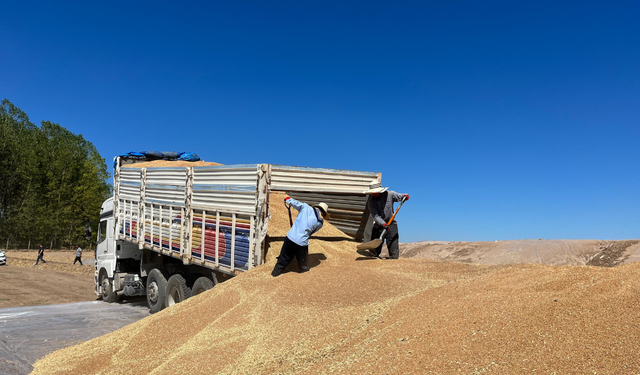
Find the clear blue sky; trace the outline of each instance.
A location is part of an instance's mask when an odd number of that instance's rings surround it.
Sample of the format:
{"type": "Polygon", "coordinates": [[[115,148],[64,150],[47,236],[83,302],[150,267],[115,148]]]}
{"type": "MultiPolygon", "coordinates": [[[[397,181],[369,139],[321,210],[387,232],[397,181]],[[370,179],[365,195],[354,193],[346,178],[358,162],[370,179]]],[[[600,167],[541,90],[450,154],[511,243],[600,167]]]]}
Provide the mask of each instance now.
{"type": "Polygon", "coordinates": [[[269,163],[383,172],[383,185],[412,196],[399,215],[401,241],[436,240],[499,240],[528,238],[615,239],[640,238],[640,2],[517,2],[513,1],[437,2],[285,2],[220,1],[214,2],[52,2],[2,1],[0,29],[0,94],[25,111],[33,121],[51,120],[92,141],[109,163],[114,155],[128,151],[151,150],[196,151],[204,160],[225,163],[269,163]]]}

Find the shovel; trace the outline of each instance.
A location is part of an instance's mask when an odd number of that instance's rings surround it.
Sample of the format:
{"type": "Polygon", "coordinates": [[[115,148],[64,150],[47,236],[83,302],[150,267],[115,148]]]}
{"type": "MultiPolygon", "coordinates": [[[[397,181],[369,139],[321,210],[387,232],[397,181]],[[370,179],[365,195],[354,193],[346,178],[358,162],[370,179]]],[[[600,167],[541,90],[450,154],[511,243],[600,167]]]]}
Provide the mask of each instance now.
{"type": "MultiPolygon", "coordinates": [[[[382,243],[384,236],[386,233],[387,229],[384,229],[379,238],[365,243],[358,244],[356,248],[359,250],[375,249],[376,248],[382,243]]],[[[395,211],[393,215],[387,224],[388,225],[390,225],[393,221],[399,210],[401,208],[405,201],[404,196],[400,204],[395,211]]]]}
{"type": "Polygon", "coordinates": [[[289,219],[290,223],[290,227],[292,227],[293,223],[291,211],[291,205],[286,202],[286,199],[284,204],[288,211],[289,219]]]}

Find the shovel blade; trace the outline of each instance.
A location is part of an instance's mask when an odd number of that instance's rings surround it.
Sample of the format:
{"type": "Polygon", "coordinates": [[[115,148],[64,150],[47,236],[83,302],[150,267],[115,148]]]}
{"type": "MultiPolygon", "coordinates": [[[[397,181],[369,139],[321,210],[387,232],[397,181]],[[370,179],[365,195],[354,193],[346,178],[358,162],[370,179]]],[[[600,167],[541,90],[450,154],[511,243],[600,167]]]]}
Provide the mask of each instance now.
{"type": "Polygon", "coordinates": [[[382,243],[382,239],[377,239],[364,243],[358,244],[356,248],[359,250],[374,249],[378,247],[382,243]]]}

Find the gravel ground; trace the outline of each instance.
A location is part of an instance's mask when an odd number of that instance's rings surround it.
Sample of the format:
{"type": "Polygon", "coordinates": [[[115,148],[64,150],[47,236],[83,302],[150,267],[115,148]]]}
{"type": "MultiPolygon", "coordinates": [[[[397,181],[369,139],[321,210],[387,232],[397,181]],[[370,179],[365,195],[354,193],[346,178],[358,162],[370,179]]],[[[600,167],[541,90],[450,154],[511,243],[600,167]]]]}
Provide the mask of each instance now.
{"type": "Polygon", "coordinates": [[[418,259],[383,260],[360,257],[355,251],[355,243],[345,240],[342,233],[328,224],[311,240],[310,255],[313,268],[307,273],[288,272],[275,279],[269,275],[289,225],[281,196],[273,195],[269,235],[271,240],[266,264],[219,285],[209,291],[114,332],[84,343],[52,353],[35,364],[34,374],[362,374],[428,374],[459,373],[472,374],[557,373],[623,374],[640,372],[640,360],[637,355],[640,345],[640,263],[636,262],[612,268],[531,264],[491,266],[418,259]]]}

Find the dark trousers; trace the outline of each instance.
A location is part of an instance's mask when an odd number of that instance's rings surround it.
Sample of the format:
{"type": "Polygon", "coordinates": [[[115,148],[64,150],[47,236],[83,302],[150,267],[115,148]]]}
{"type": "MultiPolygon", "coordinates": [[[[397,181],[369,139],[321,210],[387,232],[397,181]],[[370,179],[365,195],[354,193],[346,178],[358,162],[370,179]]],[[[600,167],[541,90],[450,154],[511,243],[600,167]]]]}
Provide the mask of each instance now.
{"type": "MultiPolygon", "coordinates": [[[[372,250],[371,250],[376,256],[380,256],[384,242],[386,242],[389,254],[389,259],[398,259],[399,255],[399,237],[397,223],[394,221],[389,227],[387,231],[384,236],[383,241],[380,246],[372,250]]],[[[380,226],[376,225],[372,228],[372,239],[378,239],[382,233],[384,229],[380,226]]]]}
{"type": "Polygon", "coordinates": [[[272,276],[279,276],[282,272],[292,261],[294,257],[297,259],[299,272],[305,272],[310,269],[307,265],[308,251],[308,246],[302,246],[298,245],[286,237],[276,264],[272,272],[272,276]]]}
{"type": "Polygon", "coordinates": [[[73,264],[74,266],[79,260],[81,267],[83,264],[81,260],[81,257],[76,257],[73,264]]]}
{"type": "Polygon", "coordinates": [[[41,255],[38,255],[37,260],[35,264],[36,266],[41,260],[43,263],[47,263],[43,258],[43,254],[39,254],[41,255]]]}

